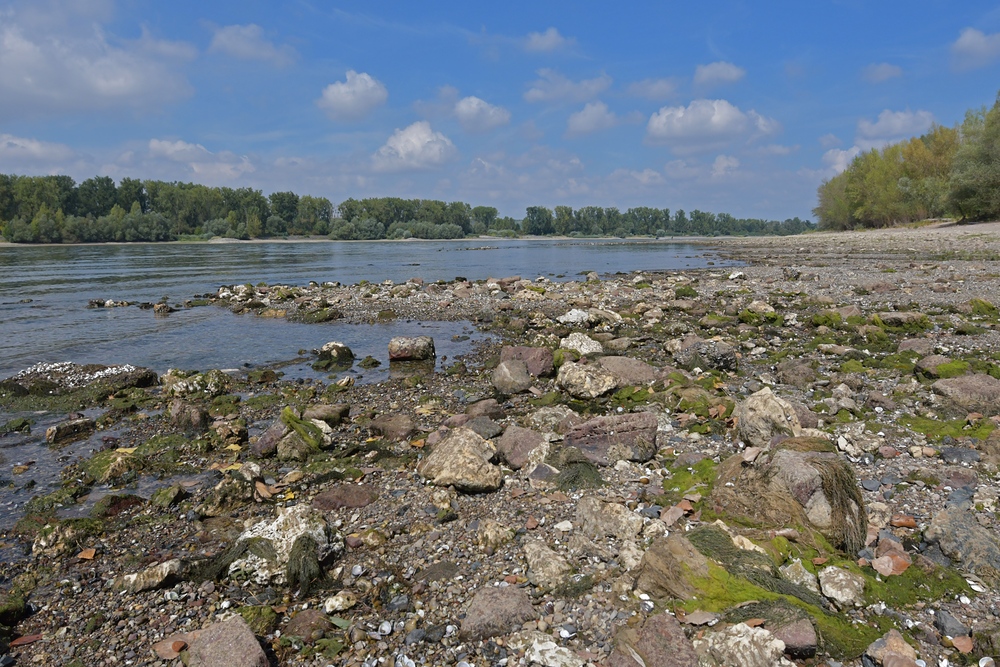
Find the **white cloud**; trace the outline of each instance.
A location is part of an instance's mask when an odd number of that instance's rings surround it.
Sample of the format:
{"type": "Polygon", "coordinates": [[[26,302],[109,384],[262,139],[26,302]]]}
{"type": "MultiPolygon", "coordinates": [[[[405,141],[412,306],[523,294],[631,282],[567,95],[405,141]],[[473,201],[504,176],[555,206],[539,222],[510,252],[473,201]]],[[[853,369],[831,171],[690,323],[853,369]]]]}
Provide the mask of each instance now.
{"type": "Polygon", "coordinates": [[[376,108],[385,103],[388,97],[388,92],[384,84],[366,73],[358,73],[353,70],[347,70],[345,81],[332,83],[325,87],[317,105],[326,112],[331,119],[337,121],[349,121],[360,120],[376,108]]]}
{"type": "Polygon", "coordinates": [[[864,148],[878,147],[896,141],[922,134],[934,124],[934,116],[930,111],[919,110],[913,113],[909,110],[893,112],[887,109],[881,112],[874,123],[864,118],[858,122],[856,143],[864,148]]]}
{"type": "Polygon", "coordinates": [[[11,10],[0,14],[0,121],[36,117],[40,114],[59,114],[107,110],[159,108],[189,95],[192,88],[176,69],[177,65],[195,54],[194,48],[186,44],[153,39],[145,30],[140,39],[127,41],[109,38],[99,23],[93,23],[95,14],[103,16],[98,7],[88,12],[86,7],[61,10],[51,6],[47,14],[39,6],[19,12],[11,10]]]}
{"type": "Polygon", "coordinates": [[[762,116],[753,110],[745,112],[725,100],[698,99],[691,102],[688,106],[664,107],[650,117],[647,126],[647,141],[668,143],[676,150],[684,151],[709,150],[743,137],[749,138],[776,134],[780,129],[780,125],[776,120],[762,116]]]}
{"type": "Polygon", "coordinates": [[[842,143],[840,139],[835,135],[829,132],[828,134],[821,136],[818,140],[822,148],[830,148],[838,146],[842,143]]]}
{"type": "Polygon", "coordinates": [[[786,156],[798,151],[800,147],[799,145],[794,145],[790,146],[778,144],[767,144],[769,145],[762,146],[755,151],[756,154],[766,156],[786,156]]]}
{"type": "Polygon", "coordinates": [[[0,135],[0,164],[48,163],[70,159],[74,156],[74,152],[69,146],[62,144],[45,142],[34,139],[19,137],[4,133],[0,135]]]}
{"type": "Polygon", "coordinates": [[[746,70],[731,63],[723,61],[719,61],[705,65],[698,65],[695,70],[694,83],[701,86],[708,86],[738,82],[745,76],[746,70]]]}
{"type": "Polygon", "coordinates": [[[524,99],[529,102],[553,102],[576,103],[586,101],[599,95],[610,87],[613,79],[604,72],[597,78],[574,81],[551,69],[542,69],[537,72],[540,78],[531,84],[530,88],[524,95],[524,99]]]}
{"type": "Polygon", "coordinates": [[[557,29],[550,26],[547,30],[541,33],[537,32],[532,32],[525,38],[524,45],[525,50],[531,52],[552,52],[566,47],[572,44],[575,40],[562,36],[557,29]]]}
{"type": "Polygon", "coordinates": [[[627,93],[632,96],[645,98],[652,100],[664,100],[670,98],[676,93],[677,87],[677,83],[674,79],[668,78],[659,78],[657,79],[646,79],[631,83],[627,89],[627,93]]]}
{"type": "Polygon", "coordinates": [[[418,121],[403,129],[397,129],[384,145],[373,155],[373,165],[376,171],[397,171],[426,169],[440,166],[453,159],[458,154],[454,144],[442,133],[433,131],[428,121],[418,121]]]}
{"type": "Polygon", "coordinates": [[[903,70],[898,66],[883,62],[870,64],[862,69],[862,78],[869,83],[881,83],[893,78],[902,76],[903,70]]]}
{"type": "Polygon", "coordinates": [[[740,166],[740,162],[736,157],[725,155],[718,155],[713,162],[711,172],[712,176],[717,178],[724,176],[738,168],[740,166]]]}
{"type": "Polygon", "coordinates": [[[824,153],[822,160],[825,165],[836,174],[843,172],[857,155],[862,151],[858,146],[853,146],[848,149],[840,149],[834,148],[829,150],[824,153]]]}
{"type": "Polygon", "coordinates": [[[567,135],[576,136],[588,134],[613,127],[619,123],[616,115],[610,111],[604,101],[588,102],[583,109],[570,115],[567,124],[567,135]]]}
{"type": "Polygon", "coordinates": [[[209,49],[212,52],[223,53],[239,59],[270,62],[278,67],[290,64],[294,59],[295,55],[294,50],[287,46],[279,47],[265,38],[261,27],[255,24],[225,26],[215,30],[209,49]]]}
{"type": "Polygon", "coordinates": [[[665,165],[664,170],[665,174],[671,178],[676,180],[696,178],[702,174],[701,170],[696,166],[690,164],[683,160],[673,160],[665,165]]]}
{"type": "Polygon", "coordinates": [[[454,107],[455,115],[464,129],[469,132],[485,132],[510,123],[511,113],[505,108],[491,104],[475,96],[469,96],[458,101],[454,107]]]}
{"type": "Polygon", "coordinates": [[[148,143],[148,157],[155,161],[164,161],[185,165],[200,183],[211,184],[232,182],[246,174],[255,172],[256,168],[247,156],[240,156],[228,151],[213,153],[201,145],[178,140],[172,141],[153,138],[148,143]]]}
{"type": "Polygon", "coordinates": [[[662,174],[650,168],[647,168],[641,171],[622,169],[617,169],[610,174],[609,179],[613,181],[617,180],[634,182],[644,186],[659,185],[665,182],[662,174]]]}
{"type": "Polygon", "coordinates": [[[979,30],[972,28],[965,28],[961,33],[959,37],[951,46],[956,65],[960,68],[965,69],[980,67],[987,65],[1000,58],[1000,33],[986,34],[979,30]]]}

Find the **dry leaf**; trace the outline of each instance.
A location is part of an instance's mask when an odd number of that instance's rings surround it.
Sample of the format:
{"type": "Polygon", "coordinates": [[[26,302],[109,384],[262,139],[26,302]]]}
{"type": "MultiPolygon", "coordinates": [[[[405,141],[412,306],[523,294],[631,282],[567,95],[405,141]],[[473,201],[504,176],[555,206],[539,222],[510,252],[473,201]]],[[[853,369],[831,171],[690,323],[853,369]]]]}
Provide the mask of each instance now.
{"type": "Polygon", "coordinates": [[[92,560],[96,555],[96,549],[92,548],[86,548],[80,552],[76,557],[83,560],[92,560]]]}
{"type": "Polygon", "coordinates": [[[115,451],[119,453],[128,454],[133,454],[136,450],[138,448],[133,447],[131,448],[117,448],[115,451]]]}

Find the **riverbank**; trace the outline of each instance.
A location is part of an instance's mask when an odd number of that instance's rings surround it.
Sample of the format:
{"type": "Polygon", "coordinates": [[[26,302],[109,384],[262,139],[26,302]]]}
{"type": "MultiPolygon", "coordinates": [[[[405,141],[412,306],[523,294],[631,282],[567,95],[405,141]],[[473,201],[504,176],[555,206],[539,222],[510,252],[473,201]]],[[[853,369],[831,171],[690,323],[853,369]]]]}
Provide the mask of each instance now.
{"type": "Polygon", "coordinates": [[[1000,353],[1000,227],[980,226],[710,240],[711,246],[748,266],[609,276],[587,275],[564,283],[513,274],[492,280],[240,287],[220,290],[210,301],[250,317],[467,320],[494,336],[463,357],[393,365],[389,379],[381,383],[285,382],[272,371],[163,377],[149,387],[113,371],[61,397],[50,393],[69,381],[44,369],[5,386],[4,404],[62,412],[86,408],[96,421],[76,425],[91,448],[66,464],[63,489],[38,499],[7,540],[30,545],[30,558],[0,565],[6,592],[3,618],[23,643],[9,650],[25,665],[179,665],[179,650],[195,665],[221,633],[265,665],[459,664],[620,665],[633,664],[730,665],[817,664],[826,657],[854,667],[866,651],[875,664],[963,664],[997,653],[1000,555],[996,534],[1000,353]],[[870,644],[893,629],[906,637],[882,646],[870,644]]]}

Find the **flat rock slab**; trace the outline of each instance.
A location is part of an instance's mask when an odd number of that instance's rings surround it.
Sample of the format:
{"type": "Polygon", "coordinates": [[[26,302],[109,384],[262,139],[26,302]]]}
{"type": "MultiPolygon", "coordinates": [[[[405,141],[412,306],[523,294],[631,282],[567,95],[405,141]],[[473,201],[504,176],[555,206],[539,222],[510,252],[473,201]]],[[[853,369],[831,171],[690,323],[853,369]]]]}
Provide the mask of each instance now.
{"type": "Polygon", "coordinates": [[[189,656],[188,667],[268,667],[269,663],[267,657],[253,633],[242,617],[236,615],[225,621],[208,626],[193,639],[188,648],[189,656]]]}
{"type": "Polygon", "coordinates": [[[463,640],[470,641],[481,640],[514,632],[526,622],[538,617],[526,592],[514,586],[504,587],[482,587],[475,593],[460,627],[460,635],[463,640]]]}
{"type": "Polygon", "coordinates": [[[539,347],[517,346],[506,346],[501,349],[500,362],[518,360],[524,362],[529,374],[536,377],[547,376],[554,374],[554,356],[551,349],[539,347]]]}
{"type": "Polygon", "coordinates": [[[647,619],[641,626],[624,628],[616,634],[615,649],[609,658],[608,667],[636,667],[641,664],[647,667],[698,667],[698,656],[680,624],[673,616],[661,613],[647,619]]]}
{"type": "Polygon", "coordinates": [[[643,361],[629,357],[619,356],[607,356],[599,359],[599,364],[618,378],[622,386],[633,385],[648,385],[664,377],[663,371],[643,361]]]}
{"type": "Polygon", "coordinates": [[[657,417],[651,413],[631,413],[591,419],[571,429],[565,436],[565,445],[576,447],[593,462],[599,465],[612,465],[619,460],[642,462],[650,460],[656,452],[657,417]]]}
{"type": "Polygon", "coordinates": [[[327,511],[345,508],[359,508],[367,506],[377,499],[378,493],[374,486],[367,484],[346,484],[333,487],[317,495],[312,501],[312,506],[318,509],[327,511]]]}
{"type": "Polygon", "coordinates": [[[963,417],[970,412],[978,412],[988,417],[993,415],[1000,414],[1000,380],[988,375],[979,373],[965,375],[953,378],[939,380],[933,383],[932,390],[946,400],[944,401],[954,415],[963,417]]]}
{"type": "Polygon", "coordinates": [[[957,506],[951,505],[934,515],[925,535],[928,541],[939,545],[942,552],[950,558],[960,562],[962,568],[973,572],[992,585],[1000,583],[1000,544],[990,531],[984,530],[972,513],[957,506]]]}

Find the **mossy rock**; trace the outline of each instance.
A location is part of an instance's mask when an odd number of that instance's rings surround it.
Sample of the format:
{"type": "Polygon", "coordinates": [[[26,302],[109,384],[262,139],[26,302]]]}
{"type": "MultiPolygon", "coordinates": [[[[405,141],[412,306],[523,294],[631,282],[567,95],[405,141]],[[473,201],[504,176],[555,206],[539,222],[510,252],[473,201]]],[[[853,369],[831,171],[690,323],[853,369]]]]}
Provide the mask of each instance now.
{"type": "Polygon", "coordinates": [[[900,418],[900,423],[912,430],[923,434],[933,441],[939,442],[946,437],[951,437],[956,439],[965,437],[985,440],[996,429],[996,425],[990,420],[986,419],[980,420],[970,426],[965,419],[939,420],[913,415],[909,415],[900,418]]]}
{"type": "Polygon", "coordinates": [[[334,320],[343,318],[343,312],[334,308],[324,308],[307,312],[299,317],[301,322],[310,324],[328,322],[334,320]]]}
{"type": "Polygon", "coordinates": [[[381,366],[381,362],[377,359],[369,355],[368,355],[358,363],[358,366],[364,369],[372,369],[381,366]]]}
{"type": "Polygon", "coordinates": [[[691,285],[682,285],[675,288],[675,297],[678,299],[693,299],[698,298],[699,294],[691,285]]]}
{"type": "Polygon", "coordinates": [[[277,627],[279,619],[278,615],[270,605],[254,605],[252,606],[245,606],[236,610],[243,618],[254,634],[261,637],[268,635],[274,631],[277,627]]]}
{"type": "Polygon", "coordinates": [[[130,494],[121,494],[123,495],[112,494],[101,498],[92,508],[89,514],[90,517],[96,519],[103,519],[112,518],[134,507],[145,505],[146,500],[138,496],[130,494]]]}

